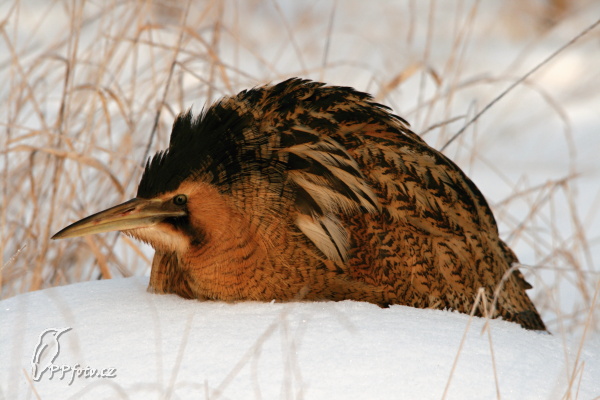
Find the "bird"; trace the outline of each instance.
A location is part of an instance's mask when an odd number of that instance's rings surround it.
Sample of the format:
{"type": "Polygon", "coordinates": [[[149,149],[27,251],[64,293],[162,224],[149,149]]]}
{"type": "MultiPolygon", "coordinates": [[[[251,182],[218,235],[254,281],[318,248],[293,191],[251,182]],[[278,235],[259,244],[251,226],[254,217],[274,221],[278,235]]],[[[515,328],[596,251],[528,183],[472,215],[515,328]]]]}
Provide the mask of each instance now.
{"type": "Polygon", "coordinates": [[[32,378],[35,382],[40,380],[44,372],[52,367],[53,363],[60,353],[60,345],[58,339],[64,333],[71,330],[73,328],[68,327],[60,329],[54,328],[49,328],[43,331],[40,335],[39,341],[34,350],[32,358],[32,378]]]}
{"type": "Polygon", "coordinates": [[[336,86],[301,78],[291,78],[278,83],[257,86],[223,98],[194,115],[190,108],[174,120],[168,148],[147,159],[135,198],[78,221],[55,234],[52,240],[118,230],[151,245],[155,249],[148,290],[157,294],[173,293],[187,299],[237,301],[365,301],[384,307],[398,305],[447,310],[510,321],[530,330],[547,330],[526,290],[531,287],[517,267],[517,256],[501,238],[492,211],[479,189],[453,161],[432,147],[410,129],[408,122],[368,94],[346,86],[336,86]]]}

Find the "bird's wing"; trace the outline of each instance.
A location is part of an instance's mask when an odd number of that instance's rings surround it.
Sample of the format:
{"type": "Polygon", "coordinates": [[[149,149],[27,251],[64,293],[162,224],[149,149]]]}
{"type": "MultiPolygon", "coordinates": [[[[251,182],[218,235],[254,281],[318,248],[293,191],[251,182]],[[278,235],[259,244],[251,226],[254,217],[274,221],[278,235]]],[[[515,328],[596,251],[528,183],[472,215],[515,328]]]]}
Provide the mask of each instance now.
{"type": "Polygon", "coordinates": [[[283,148],[280,152],[287,160],[286,181],[293,188],[295,201],[294,207],[297,212],[295,224],[317,247],[328,258],[335,261],[346,261],[349,244],[349,236],[346,229],[338,218],[339,214],[350,214],[358,212],[375,212],[380,210],[379,200],[366,181],[359,166],[342,145],[328,136],[319,136],[307,126],[297,126],[288,132],[301,134],[310,133],[320,139],[283,148]]]}
{"type": "MultiPolygon", "coordinates": [[[[364,237],[380,235],[395,246],[382,256],[396,261],[394,276],[401,277],[408,269],[412,275],[410,288],[429,295],[429,301],[439,301],[441,305],[465,312],[471,312],[472,302],[479,288],[484,288],[488,302],[493,302],[496,296],[498,313],[508,320],[518,321],[531,329],[544,329],[544,325],[524,290],[531,287],[517,269],[510,269],[518,259],[499,236],[497,225],[490,208],[481,192],[456,164],[439,152],[419,140],[415,140],[408,135],[393,140],[363,133],[348,139],[348,151],[358,163],[382,205],[384,215],[390,216],[391,224],[387,232],[375,223],[361,227],[364,237]]],[[[383,242],[381,248],[387,249],[383,242]]]]}
{"type": "MultiPolygon", "coordinates": [[[[473,262],[484,257],[477,257],[474,253],[478,251],[483,253],[489,250],[480,248],[484,244],[497,247],[500,242],[496,222],[483,195],[458,166],[442,154],[420,141],[413,140],[409,135],[394,141],[362,134],[357,140],[358,145],[352,147],[349,151],[363,167],[363,171],[374,190],[377,194],[385,212],[402,230],[410,230],[413,234],[426,236],[433,241],[443,242],[446,255],[439,255],[441,260],[451,254],[457,258],[448,262],[449,266],[473,262]]],[[[456,275],[456,271],[449,271],[447,278],[452,279],[456,275]]],[[[502,255],[498,254],[505,266],[509,264],[502,255]]],[[[442,273],[444,263],[440,263],[442,273]]]]}

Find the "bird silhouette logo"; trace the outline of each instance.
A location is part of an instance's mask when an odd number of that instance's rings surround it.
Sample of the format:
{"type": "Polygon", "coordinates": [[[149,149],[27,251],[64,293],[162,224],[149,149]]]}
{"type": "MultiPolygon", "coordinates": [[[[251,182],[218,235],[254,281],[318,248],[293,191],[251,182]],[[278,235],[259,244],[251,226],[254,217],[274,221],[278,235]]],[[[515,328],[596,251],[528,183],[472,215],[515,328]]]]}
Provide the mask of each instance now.
{"type": "Polygon", "coordinates": [[[50,328],[43,331],[40,335],[39,341],[34,351],[32,359],[32,375],[34,381],[39,381],[45,371],[49,369],[53,364],[60,352],[59,337],[64,333],[72,329],[73,328],[68,327],[63,329],[50,328]]]}

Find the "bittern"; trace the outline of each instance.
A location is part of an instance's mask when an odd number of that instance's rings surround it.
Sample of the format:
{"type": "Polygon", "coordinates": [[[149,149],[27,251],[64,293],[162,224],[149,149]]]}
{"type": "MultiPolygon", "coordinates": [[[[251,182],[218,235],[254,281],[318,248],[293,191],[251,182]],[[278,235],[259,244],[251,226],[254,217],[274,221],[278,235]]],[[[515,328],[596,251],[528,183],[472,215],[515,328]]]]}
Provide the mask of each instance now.
{"type": "Polygon", "coordinates": [[[174,293],[186,298],[232,301],[355,300],[386,306],[397,304],[423,308],[448,309],[511,320],[528,329],[545,330],[544,324],[525,290],[531,287],[514,265],[518,258],[500,238],[495,219],[482,193],[457,165],[410,130],[407,122],[367,94],[351,89],[295,78],[277,84],[257,87],[220,100],[194,118],[190,110],[176,117],[168,148],[154,155],[146,164],[135,198],[72,224],[53,236],[57,239],[118,230],[152,245],[155,250],[148,290],[158,293],[174,293]]]}

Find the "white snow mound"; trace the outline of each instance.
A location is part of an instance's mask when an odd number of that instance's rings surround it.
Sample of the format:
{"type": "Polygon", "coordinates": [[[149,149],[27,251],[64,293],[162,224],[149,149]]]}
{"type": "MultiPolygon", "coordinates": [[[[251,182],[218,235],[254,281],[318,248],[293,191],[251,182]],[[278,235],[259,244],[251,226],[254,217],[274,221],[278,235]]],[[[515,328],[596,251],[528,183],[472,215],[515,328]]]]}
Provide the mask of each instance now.
{"type": "Polygon", "coordinates": [[[486,320],[457,313],[397,306],[383,309],[371,304],[350,301],[314,303],[267,303],[245,302],[234,304],[186,300],[173,295],[154,295],[146,292],[147,278],[129,278],[81,283],[20,295],[0,302],[0,399],[64,399],[69,398],[86,399],[261,399],[287,398],[316,399],[442,399],[445,391],[448,399],[560,399],[568,393],[580,399],[590,399],[600,395],[600,342],[589,342],[580,350],[578,342],[567,347],[559,336],[527,331],[515,324],[497,320],[489,321],[489,331],[481,332],[486,320]],[[44,371],[36,382],[32,366],[34,356],[37,361],[37,373],[44,371]],[[85,377],[86,366],[88,375],[95,369],[108,377],[85,377]],[[72,328],[59,334],[53,329],[72,328]]]}

